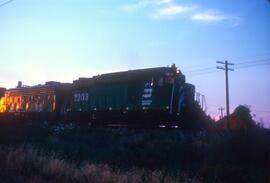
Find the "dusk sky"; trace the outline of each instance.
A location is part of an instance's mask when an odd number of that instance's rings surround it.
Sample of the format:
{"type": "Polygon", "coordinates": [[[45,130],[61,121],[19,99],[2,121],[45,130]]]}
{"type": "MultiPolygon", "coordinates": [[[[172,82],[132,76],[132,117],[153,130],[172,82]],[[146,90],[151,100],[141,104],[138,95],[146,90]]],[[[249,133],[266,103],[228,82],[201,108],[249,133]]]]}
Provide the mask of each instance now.
{"type": "Polygon", "coordinates": [[[229,73],[231,113],[238,104],[249,105],[255,120],[259,121],[263,120],[266,127],[270,127],[270,2],[266,0],[129,0],[22,0],[14,0],[6,4],[7,0],[0,0],[0,86],[10,88],[16,86],[19,80],[26,85],[41,84],[53,80],[64,82],[71,82],[79,77],[90,77],[98,74],[133,69],[166,66],[175,63],[186,76],[187,81],[195,85],[197,91],[205,95],[208,109],[207,113],[214,117],[218,117],[218,107],[225,107],[225,90],[224,71],[216,69],[216,60],[222,61],[227,60],[234,64],[235,71],[229,73]]]}

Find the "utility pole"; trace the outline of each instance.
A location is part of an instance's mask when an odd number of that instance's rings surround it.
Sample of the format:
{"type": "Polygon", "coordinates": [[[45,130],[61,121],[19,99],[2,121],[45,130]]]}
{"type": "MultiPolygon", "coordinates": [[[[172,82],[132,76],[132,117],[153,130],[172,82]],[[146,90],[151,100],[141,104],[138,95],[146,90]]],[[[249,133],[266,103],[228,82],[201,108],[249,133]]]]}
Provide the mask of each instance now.
{"type": "Polygon", "coordinates": [[[220,117],[221,120],[223,117],[223,110],[226,108],[221,107],[217,109],[220,111],[221,114],[220,117]]]}
{"type": "Polygon", "coordinates": [[[225,62],[221,61],[216,61],[216,63],[224,65],[222,66],[217,66],[217,69],[225,70],[225,75],[226,91],[226,105],[227,121],[227,125],[228,129],[230,128],[229,125],[229,117],[230,113],[229,106],[229,93],[228,78],[228,71],[234,71],[234,69],[229,68],[228,65],[235,65],[232,63],[230,63],[226,60],[225,62]]]}

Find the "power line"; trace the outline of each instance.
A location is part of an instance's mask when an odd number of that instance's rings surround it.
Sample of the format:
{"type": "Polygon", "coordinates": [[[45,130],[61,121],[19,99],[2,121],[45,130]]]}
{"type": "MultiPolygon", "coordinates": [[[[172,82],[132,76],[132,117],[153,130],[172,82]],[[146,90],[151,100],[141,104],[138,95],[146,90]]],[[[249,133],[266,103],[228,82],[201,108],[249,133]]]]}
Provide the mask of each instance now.
{"type": "Polygon", "coordinates": [[[210,72],[208,72],[196,73],[192,74],[188,75],[190,74],[187,74],[189,78],[192,77],[194,77],[204,75],[215,73],[220,71],[214,70],[210,72]]]}
{"type": "Polygon", "coordinates": [[[227,58],[234,61],[243,59],[247,59],[251,58],[255,59],[257,57],[262,57],[269,56],[270,54],[270,52],[268,51],[265,52],[254,54],[247,55],[243,56],[233,57],[227,58]]]}
{"type": "Polygon", "coordinates": [[[238,69],[247,68],[254,67],[258,67],[270,65],[270,62],[268,63],[254,64],[245,65],[237,66],[236,64],[236,68],[238,69]]]}
{"type": "Polygon", "coordinates": [[[206,67],[208,68],[204,68],[193,70],[185,71],[185,73],[191,73],[198,72],[212,70],[216,68],[213,67],[206,67]]]}
{"type": "Polygon", "coordinates": [[[270,62],[270,58],[265,58],[267,59],[263,59],[248,61],[244,62],[236,63],[236,65],[242,65],[254,63],[260,63],[264,62],[262,63],[266,62],[270,62]]]}
{"type": "MultiPolygon", "coordinates": [[[[186,73],[190,73],[202,71],[207,70],[216,69],[212,66],[210,66],[205,68],[202,67],[206,65],[204,64],[200,64],[202,65],[197,65],[192,67],[188,69],[183,69],[184,71],[182,72],[186,73]],[[195,69],[198,68],[200,69],[195,69]]],[[[234,64],[239,65],[251,63],[265,62],[270,61],[270,58],[265,58],[263,59],[254,59],[249,61],[237,63],[234,64]]],[[[251,56],[243,56],[241,57],[235,57],[238,58],[247,58],[251,56]]]]}
{"type": "MultiPolygon", "coordinates": [[[[254,60],[243,62],[237,63],[235,64],[235,68],[240,69],[244,68],[255,67],[264,66],[270,64],[270,58],[266,58],[268,59],[262,59],[254,60]]],[[[190,70],[182,72],[192,77],[195,76],[208,74],[216,72],[215,68],[210,66],[205,68],[190,70]]]]}
{"type": "Polygon", "coordinates": [[[261,110],[251,109],[251,111],[262,113],[269,113],[270,115],[270,111],[265,110],[261,110]]]}
{"type": "Polygon", "coordinates": [[[0,7],[4,6],[12,2],[13,1],[15,0],[9,0],[5,2],[1,4],[0,3],[0,7]]]}

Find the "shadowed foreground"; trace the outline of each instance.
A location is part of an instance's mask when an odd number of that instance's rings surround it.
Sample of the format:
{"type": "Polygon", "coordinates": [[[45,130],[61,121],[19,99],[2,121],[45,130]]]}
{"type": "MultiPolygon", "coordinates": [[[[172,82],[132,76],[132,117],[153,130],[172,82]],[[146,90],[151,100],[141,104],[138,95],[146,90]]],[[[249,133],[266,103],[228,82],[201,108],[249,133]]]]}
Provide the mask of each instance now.
{"type": "Polygon", "coordinates": [[[7,124],[0,127],[0,182],[12,183],[29,182],[257,182],[267,182],[269,173],[269,130],[262,129],[229,131],[188,131],[157,129],[100,129],[72,124],[59,125],[35,124],[23,124],[11,125],[7,124]]]}
{"type": "Polygon", "coordinates": [[[149,182],[157,183],[158,182],[199,182],[194,179],[190,179],[184,174],[173,177],[161,171],[151,171],[134,169],[127,171],[114,170],[106,165],[95,165],[85,162],[80,166],[78,167],[71,163],[67,163],[65,160],[57,158],[55,154],[47,155],[40,151],[25,147],[14,148],[8,147],[10,148],[1,148],[0,153],[1,158],[0,163],[1,168],[0,179],[6,182],[31,182],[35,183],[44,182],[78,182],[82,183],[87,182],[111,183],[118,182],[128,182],[132,183],[149,182]]]}

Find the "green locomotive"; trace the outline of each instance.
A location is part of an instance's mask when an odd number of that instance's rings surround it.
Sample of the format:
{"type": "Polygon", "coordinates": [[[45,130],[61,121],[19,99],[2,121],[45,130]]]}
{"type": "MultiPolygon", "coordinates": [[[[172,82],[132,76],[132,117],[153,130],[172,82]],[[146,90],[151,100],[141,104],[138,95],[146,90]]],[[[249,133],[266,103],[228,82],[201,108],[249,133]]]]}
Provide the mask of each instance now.
{"type": "Polygon", "coordinates": [[[174,66],[170,67],[164,67],[144,69],[99,75],[91,78],[80,78],[74,81],[72,90],[70,107],[69,111],[74,120],[88,121],[92,124],[98,125],[119,124],[146,126],[171,125],[179,125],[183,112],[194,100],[194,94],[195,90],[194,86],[185,82],[185,76],[174,66]]]}

